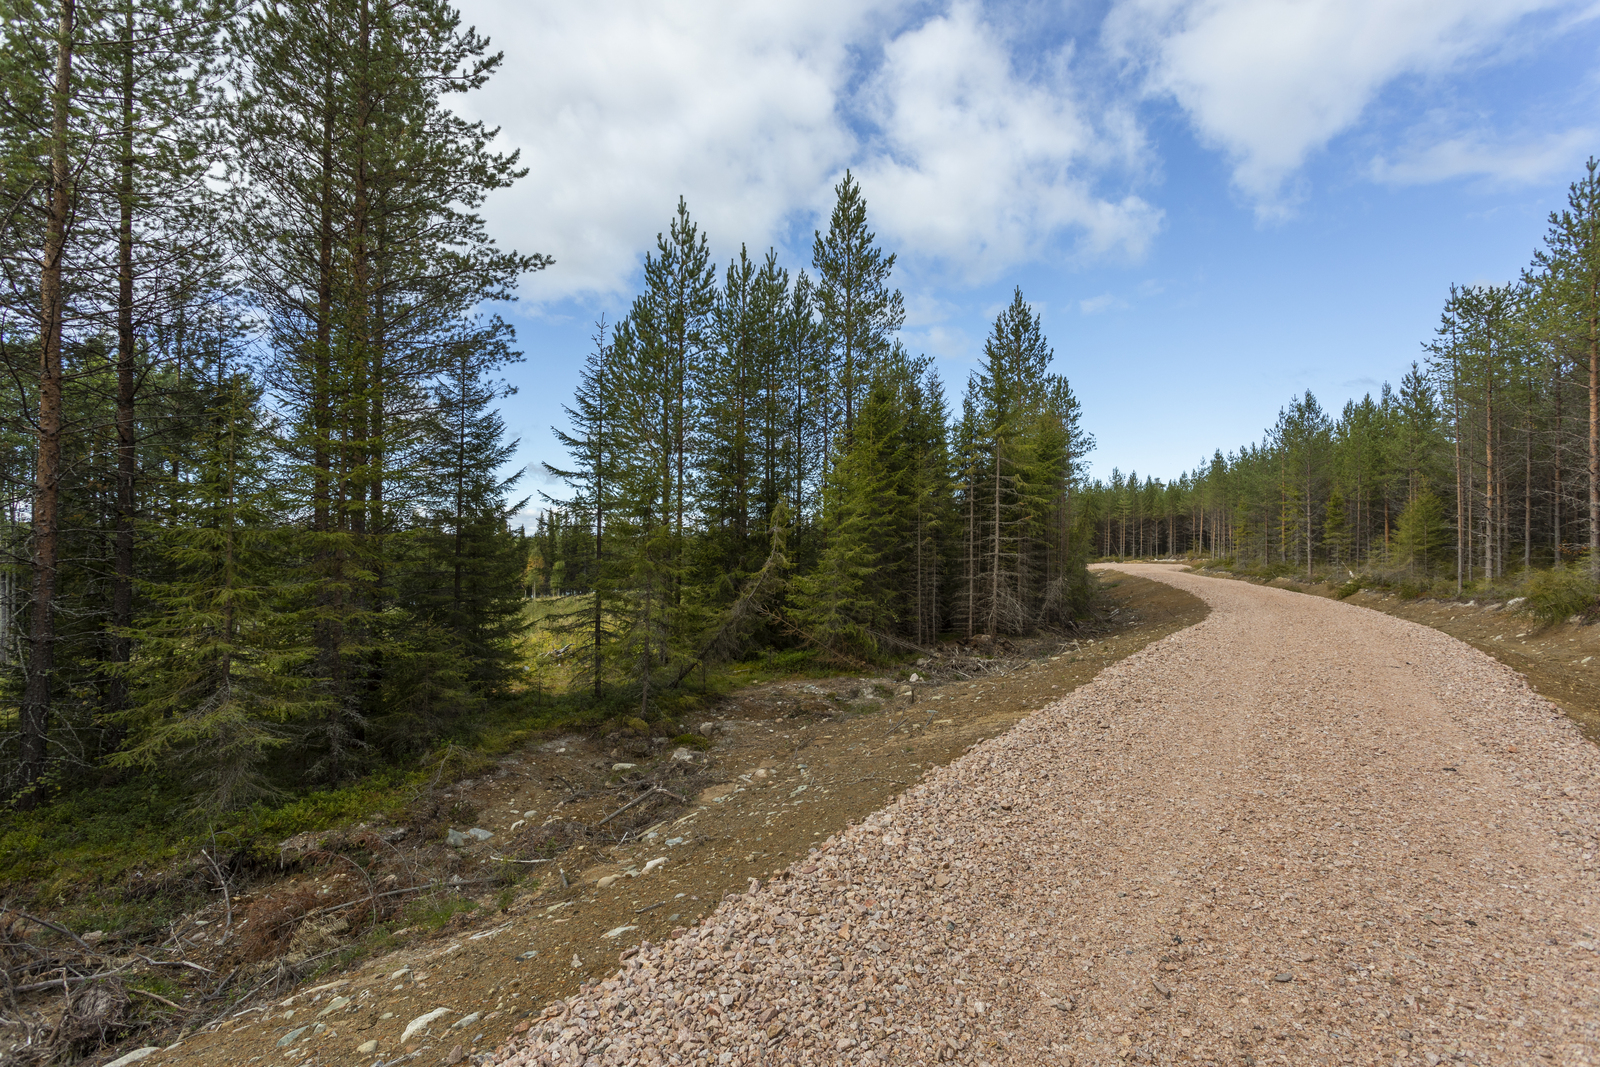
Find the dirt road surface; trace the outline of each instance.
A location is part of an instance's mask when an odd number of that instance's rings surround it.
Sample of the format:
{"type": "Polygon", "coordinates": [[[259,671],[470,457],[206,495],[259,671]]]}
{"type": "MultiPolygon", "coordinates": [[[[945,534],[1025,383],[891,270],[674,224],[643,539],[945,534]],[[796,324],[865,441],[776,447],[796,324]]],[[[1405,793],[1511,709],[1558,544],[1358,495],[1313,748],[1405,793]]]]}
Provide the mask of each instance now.
{"type": "Polygon", "coordinates": [[[834,1064],[1395,1063],[1592,1064],[1600,1057],[1600,913],[1596,883],[1600,753],[1512,670],[1438,631],[1342,603],[1154,566],[1125,567],[1203,597],[1213,608],[1207,619],[1107,668],[1096,680],[971,750],[766,884],[728,899],[689,933],[628,952],[620,972],[551,1007],[496,1057],[498,1064],[834,1064]]]}

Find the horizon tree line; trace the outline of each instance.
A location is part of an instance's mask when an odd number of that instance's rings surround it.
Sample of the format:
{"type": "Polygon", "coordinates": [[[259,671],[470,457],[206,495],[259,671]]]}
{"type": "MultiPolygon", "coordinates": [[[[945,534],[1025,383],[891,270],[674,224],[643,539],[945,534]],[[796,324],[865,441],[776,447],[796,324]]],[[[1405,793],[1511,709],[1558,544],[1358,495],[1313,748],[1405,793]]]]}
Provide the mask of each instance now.
{"type": "Polygon", "coordinates": [[[1084,490],[1101,556],[1206,553],[1314,573],[1315,568],[1371,566],[1453,577],[1457,587],[1539,567],[1581,565],[1592,580],[1600,580],[1600,161],[1590,159],[1583,177],[1570,185],[1565,209],[1551,213],[1542,245],[1518,280],[1501,285],[1451,286],[1437,330],[1399,382],[1329,414],[1309,391],[1288,403],[1260,441],[1222,453],[1169,482],[1118,470],[1084,490]]]}

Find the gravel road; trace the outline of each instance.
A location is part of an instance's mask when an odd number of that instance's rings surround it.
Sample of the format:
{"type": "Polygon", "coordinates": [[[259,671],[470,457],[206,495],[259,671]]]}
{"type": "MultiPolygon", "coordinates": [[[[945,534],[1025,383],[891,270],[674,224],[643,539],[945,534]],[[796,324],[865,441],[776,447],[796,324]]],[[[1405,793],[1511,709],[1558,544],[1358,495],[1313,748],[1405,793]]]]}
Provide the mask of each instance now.
{"type": "Polygon", "coordinates": [[[971,751],[766,885],[729,899],[689,933],[628,951],[618,975],[554,1006],[494,1058],[497,1064],[839,1064],[1390,1063],[1594,1064],[1600,1057],[1600,904],[1596,884],[1600,753],[1514,672],[1440,632],[1338,602],[1150,565],[1120,567],[1200,595],[1213,607],[1209,618],[1107,669],[1094,681],[971,751]]]}

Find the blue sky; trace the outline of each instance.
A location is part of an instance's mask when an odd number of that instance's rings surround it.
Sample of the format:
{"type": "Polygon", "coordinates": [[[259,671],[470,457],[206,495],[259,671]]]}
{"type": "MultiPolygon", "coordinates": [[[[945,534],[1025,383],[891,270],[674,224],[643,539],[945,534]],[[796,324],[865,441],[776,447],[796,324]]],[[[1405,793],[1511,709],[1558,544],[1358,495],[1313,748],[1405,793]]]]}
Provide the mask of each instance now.
{"type": "Polygon", "coordinates": [[[491,232],[506,246],[554,255],[556,266],[526,280],[510,318],[526,355],[504,413],[531,471],[526,490],[550,489],[537,464],[561,459],[552,438],[598,317],[626,311],[644,258],[682,193],[720,260],[772,245],[791,269],[809,266],[810,242],[846,166],[860,177],[880,243],[900,256],[896,279],[909,307],[906,343],[935,357],[952,395],[958,397],[994,316],[1017,285],[1034,305],[1099,442],[1092,468],[1173,477],[1211,453],[1257,439],[1289,397],[1309,387],[1331,409],[1402,374],[1434,327],[1449,285],[1514,279],[1590,154],[1600,155],[1600,3],[1557,0],[1167,0],[994,4],[811,0],[546,3],[523,0],[466,0],[462,13],[507,54],[504,72],[459,108],[502,128],[502,145],[520,148],[531,175],[487,205],[491,232]]]}

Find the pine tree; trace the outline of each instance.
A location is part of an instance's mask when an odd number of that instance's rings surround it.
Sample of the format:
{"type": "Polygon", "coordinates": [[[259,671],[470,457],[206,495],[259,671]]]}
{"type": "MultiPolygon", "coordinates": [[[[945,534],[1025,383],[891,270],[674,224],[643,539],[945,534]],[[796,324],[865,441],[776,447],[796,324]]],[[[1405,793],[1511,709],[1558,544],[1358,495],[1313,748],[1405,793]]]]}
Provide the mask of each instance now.
{"type": "Polygon", "coordinates": [[[1570,186],[1567,210],[1551,213],[1544,248],[1535,255],[1535,266],[1548,274],[1561,304],[1569,310],[1571,330],[1588,371],[1588,498],[1590,579],[1600,581],[1600,160],[1591,157],[1586,164],[1586,176],[1570,186]]]}
{"type": "Polygon", "coordinates": [[[296,457],[310,520],[306,552],[315,580],[319,675],[331,696],[319,772],[337,776],[359,746],[372,695],[382,692],[385,660],[378,643],[380,620],[395,594],[409,516],[424,504],[431,382],[447,367],[467,318],[482,301],[508,298],[515,278],[550,261],[495,249],[476,213],[487,193],[519,177],[516,156],[490,152],[492,132],[445,107],[444,94],[476,90],[494,73],[502,59],[441,0],[378,6],[369,0],[341,0],[332,8],[295,1],[249,11],[234,37],[233,50],[250,61],[238,74],[239,122],[247,142],[248,222],[235,235],[248,252],[253,290],[270,315],[276,362],[272,380],[292,419],[283,446],[296,457]]]}
{"type": "Polygon", "coordinates": [[[888,287],[896,256],[885,253],[875,245],[876,235],[867,228],[866,202],[849,170],[835,190],[836,199],[826,236],[817,231],[813,245],[813,267],[817,271],[816,302],[831,351],[842,415],[840,431],[847,437],[852,433],[864,391],[870,386],[875,362],[889,353],[893,336],[902,327],[905,317],[902,294],[888,287]]]}

